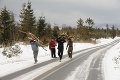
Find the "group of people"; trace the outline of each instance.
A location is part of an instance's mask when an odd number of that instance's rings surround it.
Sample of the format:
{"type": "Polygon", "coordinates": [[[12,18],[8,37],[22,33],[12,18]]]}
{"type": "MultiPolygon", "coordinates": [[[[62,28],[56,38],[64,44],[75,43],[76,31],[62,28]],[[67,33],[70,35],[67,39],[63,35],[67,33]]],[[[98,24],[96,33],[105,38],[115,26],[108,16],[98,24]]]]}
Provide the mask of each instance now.
{"type": "MultiPolygon", "coordinates": [[[[64,47],[64,43],[67,41],[65,40],[63,35],[60,36],[58,36],[58,37],[55,41],[52,37],[51,39],[48,46],[49,46],[49,47],[51,54],[51,58],[57,58],[56,55],[56,48],[58,42],[58,48],[57,46],[58,51],[58,55],[61,63],[61,61],[63,56],[64,47]]],[[[38,61],[37,59],[39,48],[39,46],[43,47],[43,46],[41,43],[40,45],[38,41],[34,39],[35,40],[32,40],[30,41],[31,47],[33,51],[33,54],[35,63],[39,62],[38,61]]],[[[72,58],[73,46],[73,42],[71,38],[68,38],[66,49],[67,49],[69,59],[70,58],[72,58]]]]}

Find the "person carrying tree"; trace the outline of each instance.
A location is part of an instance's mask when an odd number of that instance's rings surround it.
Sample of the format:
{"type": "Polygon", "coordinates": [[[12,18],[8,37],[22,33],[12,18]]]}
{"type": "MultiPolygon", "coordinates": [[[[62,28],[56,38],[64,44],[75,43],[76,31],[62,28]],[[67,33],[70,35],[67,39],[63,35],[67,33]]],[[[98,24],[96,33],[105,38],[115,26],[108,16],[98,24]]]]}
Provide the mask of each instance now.
{"type": "Polygon", "coordinates": [[[68,47],[68,52],[67,50],[69,58],[72,58],[73,48],[73,40],[72,42],[71,38],[69,38],[67,44],[66,49],[66,51],[68,47]]]}
{"type": "Polygon", "coordinates": [[[49,43],[49,48],[51,52],[51,57],[53,58],[57,58],[56,55],[56,48],[55,50],[56,43],[52,37],[51,40],[49,43]]]}
{"type": "Polygon", "coordinates": [[[61,62],[63,54],[64,48],[64,42],[66,42],[63,35],[62,35],[60,36],[56,39],[56,40],[58,44],[58,55],[60,59],[60,63],[61,62]]]}
{"type": "Polygon", "coordinates": [[[33,34],[31,32],[27,32],[20,30],[19,31],[21,32],[28,35],[29,37],[28,38],[30,41],[31,47],[33,51],[34,60],[35,62],[33,63],[37,63],[38,61],[37,59],[39,48],[40,45],[45,51],[47,51],[43,46],[43,45],[39,43],[41,43],[37,37],[33,34]]]}
{"type": "Polygon", "coordinates": [[[37,59],[39,48],[40,45],[46,52],[47,50],[42,47],[44,46],[37,41],[39,40],[34,39],[32,40],[30,40],[31,47],[33,51],[33,55],[34,59],[35,62],[33,63],[37,63],[38,61],[37,59]]]}
{"type": "Polygon", "coordinates": [[[40,45],[37,40],[30,40],[31,47],[33,51],[34,60],[35,62],[33,63],[37,63],[39,61],[37,59],[39,48],[40,45]]]}

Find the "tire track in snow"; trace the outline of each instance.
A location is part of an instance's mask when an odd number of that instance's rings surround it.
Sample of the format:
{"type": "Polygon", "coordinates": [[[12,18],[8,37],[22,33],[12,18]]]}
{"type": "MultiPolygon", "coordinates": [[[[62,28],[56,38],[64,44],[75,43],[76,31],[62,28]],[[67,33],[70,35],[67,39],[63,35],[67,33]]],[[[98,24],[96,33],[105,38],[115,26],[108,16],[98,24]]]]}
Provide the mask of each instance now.
{"type": "MultiPolygon", "coordinates": [[[[106,48],[105,48],[101,49],[94,53],[89,56],[80,66],[75,69],[75,71],[71,72],[69,76],[67,76],[69,77],[64,80],[87,80],[89,75],[90,69],[91,71],[91,66],[95,66],[94,65],[99,57],[100,57],[102,52],[104,52],[104,49],[106,50],[106,48]],[[94,61],[93,62],[93,60],[94,60],[94,61]]],[[[107,48],[108,48],[108,47],[107,46],[107,48]]],[[[91,78],[91,80],[92,80],[92,79],[91,78]]]]}

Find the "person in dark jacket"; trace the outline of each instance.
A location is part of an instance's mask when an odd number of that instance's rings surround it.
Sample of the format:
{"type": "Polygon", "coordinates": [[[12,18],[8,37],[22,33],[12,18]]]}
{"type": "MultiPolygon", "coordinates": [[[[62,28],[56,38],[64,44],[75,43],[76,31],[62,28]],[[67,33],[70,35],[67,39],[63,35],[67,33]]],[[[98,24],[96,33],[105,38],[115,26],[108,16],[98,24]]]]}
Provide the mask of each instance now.
{"type": "Polygon", "coordinates": [[[37,59],[39,48],[40,45],[37,40],[30,40],[31,47],[33,51],[33,54],[35,63],[39,62],[38,61],[37,59]]]}
{"type": "Polygon", "coordinates": [[[60,59],[60,63],[63,55],[64,47],[64,42],[66,42],[63,36],[59,36],[56,41],[57,41],[58,45],[58,55],[60,59]]]}
{"type": "Polygon", "coordinates": [[[67,50],[69,58],[72,58],[73,48],[73,40],[72,42],[71,38],[69,38],[68,41],[66,48],[67,49],[68,47],[68,52],[67,50]]]}
{"type": "Polygon", "coordinates": [[[51,57],[53,58],[57,58],[56,55],[56,48],[55,50],[56,43],[53,38],[52,38],[50,42],[49,43],[49,48],[51,52],[51,57]]]}

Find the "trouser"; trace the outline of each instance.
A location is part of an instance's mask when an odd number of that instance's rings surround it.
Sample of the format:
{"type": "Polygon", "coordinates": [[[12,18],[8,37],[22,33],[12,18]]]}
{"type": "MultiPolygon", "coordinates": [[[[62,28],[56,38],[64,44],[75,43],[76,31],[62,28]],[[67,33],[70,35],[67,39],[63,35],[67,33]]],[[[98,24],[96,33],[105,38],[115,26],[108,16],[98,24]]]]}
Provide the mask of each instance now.
{"type": "Polygon", "coordinates": [[[34,61],[37,62],[38,51],[33,51],[34,61]]]}
{"type": "Polygon", "coordinates": [[[69,58],[72,58],[73,47],[69,47],[68,50],[68,54],[69,58]]]}
{"type": "Polygon", "coordinates": [[[63,54],[63,49],[58,49],[58,55],[61,61],[63,54]]]}
{"type": "Polygon", "coordinates": [[[55,48],[51,48],[51,56],[52,58],[56,57],[56,53],[55,55],[56,51],[55,48]]]}

